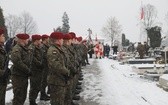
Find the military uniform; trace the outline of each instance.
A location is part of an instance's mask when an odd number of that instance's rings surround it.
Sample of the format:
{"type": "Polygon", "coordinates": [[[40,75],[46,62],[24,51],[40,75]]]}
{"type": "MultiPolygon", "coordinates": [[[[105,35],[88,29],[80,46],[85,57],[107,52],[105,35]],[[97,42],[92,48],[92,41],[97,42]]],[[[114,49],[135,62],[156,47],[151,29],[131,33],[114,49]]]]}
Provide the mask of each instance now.
{"type": "Polygon", "coordinates": [[[47,86],[47,82],[48,68],[47,55],[47,53],[49,46],[45,44],[44,43],[42,47],[43,53],[43,71],[42,76],[41,89],[41,97],[44,97],[42,96],[46,97],[46,90],[45,90],[47,86]]]}
{"type": "Polygon", "coordinates": [[[48,76],[47,81],[50,86],[50,89],[51,105],[64,105],[65,95],[67,82],[66,77],[68,77],[69,73],[69,71],[65,66],[64,53],[60,46],[55,45],[51,45],[49,49],[48,50],[47,56],[48,58],[49,73],[48,76]]]}
{"type": "Polygon", "coordinates": [[[3,46],[0,45],[0,105],[5,105],[5,98],[6,90],[7,82],[7,78],[4,78],[4,71],[5,73],[4,69],[6,68],[4,68],[7,56],[6,55],[5,48],[4,50],[3,46]]]}
{"type": "Polygon", "coordinates": [[[72,100],[73,96],[73,85],[74,79],[73,81],[74,77],[74,76],[76,73],[77,72],[74,64],[75,63],[75,59],[74,58],[73,53],[70,49],[69,45],[63,45],[64,51],[65,53],[66,51],[65,56],[65,57],[69,59],[66,60],[66,66],[70,72],[69,80],[69,84],[67,85],[65,99],[65,105],[71,105],[72,100]]]}
{"type": "Polygon", "coordinates": [[[13,63],[12,70],[11,75],[12,73],[12,81],[14,97],[13,100],[13,104],[11,105],[23,105],[25,101],[27,94],[28,78],[31,74],[29,66],[30,66],[30,56],[29,51],[27,47],[25,47],[21,46],[23,45],[17,44],[13,47],[11,54],[11,59],[13,63]]]}
{"type": "Polygon", "coordinates": [[[50,37],[52,45],[49,48],[47,53],[47,57],[49,70],[49,75],[48,73],[47,81],[50,87],[50,91],[51,105],[65,105],[65,98],[66,86],[68,81],[67,80],[69,77],[69,71],[66,67],[65,62],[65,56],[64,52],[62,48],[63,40],[63,33],[59,32],[54,32],[52,33],[51,33],[50,37]]]}
{"type": "Polygon", "coordinates": [[[41,47],[36,46],[32,44],[29,46],[30,52],[31,50],[31,55],[33,58],[31,65],[32,76],[30,78],[30,86],[29,99],[31,103],[32,101],[34,104],[37,97],[39,92],[40,92],[41,88],[42,75],[43,71],[42,66],[43,55],[42,52],[41,47]]]}

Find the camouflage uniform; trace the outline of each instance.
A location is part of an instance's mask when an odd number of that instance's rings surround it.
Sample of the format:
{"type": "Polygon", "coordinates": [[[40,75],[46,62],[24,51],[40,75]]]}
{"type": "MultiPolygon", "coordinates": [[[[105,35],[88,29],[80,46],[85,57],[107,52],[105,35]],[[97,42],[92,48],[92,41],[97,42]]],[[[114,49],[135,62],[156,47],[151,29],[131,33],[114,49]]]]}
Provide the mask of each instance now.
{"type": "Polygon", "coordinates": [[[5,70],[4,72],[4,67],[6,60],[6,53],[3,47],[0,45],[0,105],[5,105],[5,100],[6,88],[7,84],[7,80],[5,77],[5,81],[3,78],[4,74],[5,70]]]}
{"type": "Polygon", "coordinates": [[[73,94],[72,89],[73,91],[73,82],[74,76],[76,73],[75,65],[74,64],[75,60],[73,54],[73,52],[71,51],[69,46],[67,45],[63,45],[64,50],[65,54],[65,57],[69,59],[66,60],[66,66],[68,69],[69,71],[70,69],[70,73],[69,80],[70,84],[68,86],[67,84],[65,99],[65,105],[70,105],[72,101],[73,94]]]}
{"type": "Polygon", "coordinates": [[[32,44],[29,46],[29,48],[31,52],[31,56],[33,57],[31,65],[32,76],[30,78],[30,88],[29,99],[31,103],[31,101],[33,102],[35,101],[37,97],[39,92],[40,92],[41,88],[42,75],[43,71],[42,66],[42,59],[43,61],[42,54],[43,56],[41,48],[36,46],[32,44]]]}
{"type": "Polygon", "coordinates": [[[57,45],[51,45],[49,49],[48,50],[47,55],[48,59],[49,73],[47,79],[47,81],[50,86],[50,93],[51,101],[51,105],[64,105],[65,97],[66,87],[67,83],[67,79],[66,79],[69,75],[69,71],[65,66],[65,57],[64,57],[65,55],[61,47],[57,45]]]}
{"type": "Polygon", "coordinates": [[[45,90],[47,86],[47,82],[48,68],[47,55],[47,51],[49,47],[48,45],[43,44],[42,48],[43,50],[43,72],[42,76],[41,89],[41,95],[46,95],[46,90],[45,90]]]}
{"type": "Polygon", "coordinates": [[[30,74],[30,68],[29,70],[30,62],[30,57],[29,50],[25,47],[21,46],[20,44],[16,44],[13,48],[11,54],[11,59],[13,63],[12,70],[11,75],[12,73],[12,81],[14,97],[13,100],[13,104],[11,105],[23,105],[25,101],[27,94],[28,78],[28,77],[30,74]]]}
{"type": "Polygon", "coordinates": [[[87,53],[88,49],[86,45],[82,44],[80,44],[81,48],[80,46],[82,53],[81,51],[82,55],[82,65],[85,66],[87,62],[87,65],[89,63],[88,60],[87,53]],[[86,59],[86,63],[85,61],[86,59]]]}

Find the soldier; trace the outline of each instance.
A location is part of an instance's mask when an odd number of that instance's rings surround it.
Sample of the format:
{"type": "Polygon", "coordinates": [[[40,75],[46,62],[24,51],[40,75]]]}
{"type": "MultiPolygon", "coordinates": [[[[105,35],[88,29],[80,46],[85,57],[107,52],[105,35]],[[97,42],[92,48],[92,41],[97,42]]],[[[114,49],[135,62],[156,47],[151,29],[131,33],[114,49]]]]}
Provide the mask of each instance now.
{"type": "Polygon", "coordinates": [[[82,42],[82,38],[81,40],[78,41],[81,41],[81,44],[83,52],[82,58],[82,62],[84,65],[84,67],[87,63],[89,65],[88,57],[87,52],[88,54],[88,47],[86,43],[88,41],[84,40],[82,42]],[[86,61],[86,62],[85,63],[85,61],[86,61]]]}
{"type": "Polygon", "coordinates": [[[65,63],[65,59],[64,55],[65,55],[62,49],[63,41],[63,34],[60,32],[54,32],[50,34],[51,43],[52,43],[48,50],[47,55],[48,60],[49,72],[47,79],[47,81],[50,86],[50,93],[51,101],[51,105],[65,105],[65,96],[67,81],[68,83],[67,78],[69,78],[69,74],[70,74],[69,70],[66,68],[65,63]]]}
{"type": "Polygon", "coordinates": [[[13,90],[14,96],[12,105],[23,105],[25,101],[27,94],[28,81],[28,77],[31,76],[30,65],[30,56],[29,51],[27,47],[29,36],[30,35],[24,34],[18,34],[16,35],[18,39],[17,43],[13,48],[11,54],[11,59],[13,63],[11,75],[12,75],[12,80],[13,90]]]}
{"type": "Polygon", "coordinates": [[[7,75],[8,75],[5,69],[6,61],[7,59],[5,58],[7,58],[5,49],[4,48],[5,37],[4,36],[4,30],[0,28],[0,105],[5,105],[5,97],[6,93],[7,79],[7,75]]]}
{"type": "Polygon", "coordinates": [[[30,52],[33,59],[32,58],[31,68],[30,68],[32,72],[32,76],[30,78],[30,88],[29,97],[30,105],[37,105],[36,103],[36,99],[41,89],[42,73],[43,73],[42,64],[43,60],[43,56],[41,48],[41,38],[43,38],[39,35],[32,35],[32,42],[29,47],[29,48],[31,52],[30,52]]]}
{"type": "Polygon", "coordinates": [[[137,51],[139,53],[140,59],[143,59],[144,57],[144,52],[145,54],[144,49],[144,45],[141,44],[141,42],[138,42],[137,51]]]}
{"type": "Polygon", "coordinates": [[[50,98],[46,93],[47,82],[48,68],[47,56],[47,52],[49,47],[49,36],[47,35],[42,35],[42,42],[43,56],[43,71],[42,78],[41,89],[41,93],[40,100],[49,100],[50,98]]]}

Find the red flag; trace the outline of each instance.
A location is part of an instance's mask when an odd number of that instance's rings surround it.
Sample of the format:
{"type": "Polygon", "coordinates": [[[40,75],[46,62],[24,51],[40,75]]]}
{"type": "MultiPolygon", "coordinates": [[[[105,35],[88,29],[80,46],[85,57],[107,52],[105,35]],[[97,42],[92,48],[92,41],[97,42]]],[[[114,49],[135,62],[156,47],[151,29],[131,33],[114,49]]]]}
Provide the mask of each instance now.
{"type": "Polygon", "coordinates": [[[142,7],[141,11],[141,15],[140,19],[142,20],[144,17],[144,9],[142,7]]]}

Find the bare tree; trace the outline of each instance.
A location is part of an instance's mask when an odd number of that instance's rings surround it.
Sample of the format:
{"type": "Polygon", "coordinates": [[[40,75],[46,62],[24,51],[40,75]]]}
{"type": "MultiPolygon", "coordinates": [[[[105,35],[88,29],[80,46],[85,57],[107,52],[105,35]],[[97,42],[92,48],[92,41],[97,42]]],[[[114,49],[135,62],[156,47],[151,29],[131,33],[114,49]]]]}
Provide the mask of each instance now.
{"type": "Polygon", "coordinates": [[[120,25],[118,20],[114,17],[110,17],[107,21],[106,25],[102,28],[102,32],[103,32],[105,36],[108,36],[106,37],[111,39],[111,44],[112,46],[115,39],[116,41],[121,33],[122,29],[121,30],[121,25],[120,25]]]}
{"type": "Polygon", "coordinates": [[[13,37],[18,33],[21,31],[22,21],[21,23],[21,18],[15,15],[8,15],[5,19],[6,27],[7,25],[8,35],[9,37],[13,37]]]}
{"type": "Polygon", "coordinates": [[[22,23],[22,32],[28,34],[32,34],[37,32],[37,25],[35,21],[34,21],[32,16],[27,12],[24,11],[21,15],[22,23]]]}
{"type": "Polygon", "coordinates": [[[146,6],[145,4],[143,11],[144,9],[144,17],[143,24],[145,29],[147,29],[155,26],[156,25],[157,11],[155,7],[156,6],[150,5],[152,4],[147,4],[146,6]]]}

